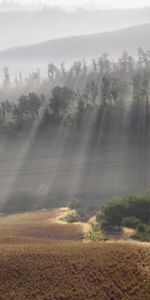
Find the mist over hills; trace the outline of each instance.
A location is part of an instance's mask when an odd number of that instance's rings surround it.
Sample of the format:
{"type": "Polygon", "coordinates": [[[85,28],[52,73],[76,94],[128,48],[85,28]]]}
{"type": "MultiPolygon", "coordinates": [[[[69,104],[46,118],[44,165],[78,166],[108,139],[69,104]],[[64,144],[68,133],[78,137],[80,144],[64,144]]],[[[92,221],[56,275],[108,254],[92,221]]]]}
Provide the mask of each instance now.
{"type": "Polygon", "coordinates": [[[118,10],[93,10],[79,9],[75,11],[67,11],[64,9],[48,7],[50,8],[44,8],[40,10],[25,11],[24,9],[19,11],[17,10],[0,11],[0,34],[1,38],[0,45],[0,50],[3,50],[7,48],[43,42],[49,40],[72,36],[92,34],[97,33],[115,30],[140,24],[149,23],[150,17],[150,8],[118,10]]]}
{"type": "Polygon", "coordinates": [[[39,68],[44,69],[50,61],[58,64],[65,60],[66,63],[70,63],[74,60],[83,59],[90,59],[98,57],[105,52],[109,53],[110,57],[114,59],[121,55],[123,50],[129,51],[128,52],[133,55],[136,55],[138,47],[141,47],[146,50],[150,48],[150,41],[149,37],[150,33],[150,24],[144,24],[116,31],[96,34],[73,37],[51,40],[41,43],[27,46],[23,47],[19,47],[13,48],[0,52],[0,63],[2,67],[6,66],[10,68],[13,73],[21,71],[25,72],[30,72],[39,67],[39,68]]]}

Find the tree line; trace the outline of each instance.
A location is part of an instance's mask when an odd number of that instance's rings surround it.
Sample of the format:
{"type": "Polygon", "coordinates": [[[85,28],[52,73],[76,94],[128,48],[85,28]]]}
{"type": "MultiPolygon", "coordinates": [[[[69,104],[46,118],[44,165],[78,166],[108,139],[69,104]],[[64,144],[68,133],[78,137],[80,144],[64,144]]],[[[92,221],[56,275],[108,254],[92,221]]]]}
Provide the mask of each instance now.
{"type": "MultiPolygon", "coordinates": [[[[41,137],[49,137],[56,134],[59,128],[63,126],[67,132],[68,140],[77,141],[82,140],[82,138],[90,127],[89,144],[97,144],[109,141],[112,142],[121,139],[127,139],[140,145],[146,145],[149,141],[150,115],[149,101],[150,93],[150,51],[144,51],[139,48],[137,60],[124,51],[121,58],[116,62],[110,61],[109,56],[105,53],[97,60],[93,60],[91,65],[87,65],[86,61],[75,62],[67,71],[63,62],[60,69],[50,62],[48,68],[48,81],[40,82],[40,71],[34,72],[30,78],[31,82],[37,80],[39,87],[44,84],[45,90],[50,86],[47,93],[41,93],[40,87],[37,92],[24,93],[14,102],[8,99],[0,102],[0,131],[1,135],[12,136],[21,136],[28,133],[33,127],[36,121],[38,123],[37,134],[41,137]]],[[[4,83],[5,88],[9,86],[10,82],[9,70],[5,67],[4,72],[4,83]]],[[[16,80],[16,85],[23,81],[21,72],[16,80]]]]}

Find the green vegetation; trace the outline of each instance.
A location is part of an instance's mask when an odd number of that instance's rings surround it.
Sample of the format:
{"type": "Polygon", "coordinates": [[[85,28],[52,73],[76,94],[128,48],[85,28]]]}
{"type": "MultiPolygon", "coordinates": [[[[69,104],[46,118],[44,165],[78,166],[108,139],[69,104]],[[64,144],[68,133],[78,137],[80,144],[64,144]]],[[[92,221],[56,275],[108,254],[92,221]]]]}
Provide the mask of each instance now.
{"type": "Polygon", "coordinates": [[[80,222],[81,220],[80,215],[79,217],[78,213],[74,212],[76,213],[69,214],[65,217],[62,219],[65,221],[72,224],[73,223],[80,222]]]}
{"type": "Polygon", "coordinates": [[[101,228],[100,224],[96,223],[92,223],[94,224],[91,224],[91,228],[87,236],[88,239],[95,242],[104,240],[104,238],[101,228]]]}
{"type": "Polygon", "coordinates": [[[102,208],[100,213],[98,213],[97,218],[97,222],[102,226],[100,227],[104,230],[110,230],[110,231],[122,229],[122,227],[127,227],[136,229],[136,233],[133,238],[139,239],[145,241],[150,240],[150,192],[145,192],[141,194],[135,194],[127,196],[125,196],[121,198],[115,198],[109,202],[106,206],[102,208]]]}
{"type": "Polygon", "coordinates": [[[110,60],[108,54],[104,53],[98,60],[93,60],[89,69],[86,62],[74,62],[70,69],[65,71],[61,64],[60,70],[53,64],[49,64],[48,69],[48,78],[43,83],[39,72],[34,72],[24,83],[22,77],[15,83],[16,87],[11,88],[10,81],[9,70],[4,67],[4,82],[3,89],[9,91],[7,100],[1,99],[0,108],[0,132],[2,136],[16,137],[26,135],[34,128],[36,121],[38,125],[36,135],[41,138],[51,139],[56,137],[59,130],[62,126],[67,133],[66,144],[74,144],[82,142],[86,129],[89,125],[89,120],[93,120],[91,131],[91,135],[88,142],[90,145],[97,144],[101,142],[108,142],[108,137],[111,142],[117,127],[117,140],[119,140],[127,135],[134,142],[138,143],[139,146],[148,141],[148,129],[150,128],[149,115],[149,95],[150,73],[150,60],[149,51],[138,50],[138,59],[136,60],[124,51],[120,59],[115,63],[110,60]],[[19,87],[20,95],[15,97],[15,102],[11,100],[11,91],[16,95],[19,87]],[[29,93],[23,92],[28,90],[28,85],[31,87],[37,85],[38,89],[34,91],[29,88],[29,93]],[[126,110],[127,103],[130,99],[131,103],[129,111],[126,110]],[[103,134],[99,142],[99,132],[103,128],[103,134]]]}
{"type": "Polygon", "coordinates": [[[85,206],[83,206],[83,202],[81,202],[81,201],[77,199],[73,199],[71,202],[71,204],[69,203],[70,206],[69,207],[75,211],[73,213],[68,215],[68,216],[64,218],[65,221],[69,223],[82,222],[87,222],[91,216],[93,216],[92,212],[93,211],[89,212],[87,207],[85,206]]]}
{"type": "MultiPolygon", "coordinates": [[[[103,178],[101,170],[106,167],[111,167],[111,161],[104,160],[99,156],[109,150],[116,161],[112,167],[124,167],[132,164],[138,168],[134,172],[135,176],[139,176],[142,191],[147,183],[149,163],[148,150],[150,146],[150,95],[149,91],[150,81],[150,52],[139,49],[138,56],[136,60],[124,51],[120,59],[116,62],[111,61],[106,53],[93,62],[89,69],[85,61],[75,62],[67,71],[62,64],[61,69],[50,63],[48,67],[48,76],[43,83],[40,72],[34,73],[25,82],[21,75],[12,89],[8,68],[4,68],[4,79],[2,91],[9,90],[8,96],[0,103],[0,136],[3,140],[11,138],[14,144],[19,137],[21,141],[32,134],[32,146],[43,144],[51,157],[51,150],[56,151],[60,146],[57,141],[62,140],[64,163],[58,165],[58,171],[65,172],[67,182],[68,171],[73,172],[80,169],[83,176],[83,184],[73,195],[83,198],[84,200],[73,199],[68,207],[76,210],[80,219],[85,220],[96,212],[95,208],[90,209],[91,202],[99,207],[109,199],[109,190],[106,196],[106,187],[100,196],[99,173],[101,182],[103,178]],[[73,156],[65,155],[73,152],[77,154],[86,154],[82,163],[74,160],[73,156]],[[120,153],[125,147],[129,149],[128,161],[120,158],[120,153]],[[39,87],[28,94],[26,87],[27,82],[30,87],[35,85],[39,87]],[[90,188],[90,175],[95,185],[95,190],[90,188]],[[89,195],[89,189],[96,194],[96,200],[89,195]],[[11,90],[16,96],[15,101],[11,101],[11,90]],[[81,149],[86,149],[87,154],[81,149]]],[[[102,211],[100,218],[102,228],[109,228],[116,231],[125,226],[136,229],[139,223],[149,225],[149,193],[142,196],[134,195],[121,199],[117,198],[108,204],[102,211]]],[[[31,201],[26,200],[29,196],[19,196],[20,202],[18,196],[11,196],[12,201],[8,200],[1,210],[7,212],[22,211],[44,208],[50,209],[56,207],[67,206],[70,198],[62,195],[66,188],[65,178],[61,185],[59,177],[53,185],[51,193],[42,196],[34,195],[31,201]],[[62,186],[61,194],[57,193],[59,185],[62,186]]],[[[124,189],[116,184],[112,184],[113,188],[124,189]]],[[[118,170],[116,180],[120,175],[118,170]]],[[[125,188],[131,185],[129,181],[125,188]]],[[[48,181],[45,174],[44,181],[48,181]]],[[[30,174],[31,178],[36,174],[30,174]]],[[[135,183],[135,191],[138,184],[135,183]]]]}
{"type": "Polygon", "coordinates": [[[124,218],[121,225],[124,227],[135,229],[137,228],[137,227],[140,223],[140,219],[135,218],[137,217],[132,216],[130,217],[128,217],[124,218]]]}
{"type": "Polygon", "coordinates": [[[133,239],[139,240],[144,242],[145,241],[150,242],[150,225],[143,224],[139,224],[137,227],[137,231],[135,235],[132,236],[133,239]]]}

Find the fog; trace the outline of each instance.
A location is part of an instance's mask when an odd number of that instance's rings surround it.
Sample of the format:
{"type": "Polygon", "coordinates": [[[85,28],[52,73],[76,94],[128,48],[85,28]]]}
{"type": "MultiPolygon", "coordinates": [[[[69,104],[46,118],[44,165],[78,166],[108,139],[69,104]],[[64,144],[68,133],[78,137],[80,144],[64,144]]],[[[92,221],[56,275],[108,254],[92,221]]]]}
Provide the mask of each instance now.
{"type": "Polygon", "coordinates": [[[132,2],[128,0],[124,2],[120,2],[119,0],[92,0],[93,1],[85,0],[70,0],[72,1],[66,0],[22,0],[18,1],[14,0],[10,1],[5,0],[1,0],[0,2],[1,4],[1,8],[10,9],[18,9],[24,6],[24,7],[32,9],[35,9],[35,7],[47,6],[55,6],[62,7],[66,9],[70,8],[74,9],[81,8],[87,9],[87,8],[91,9],[96,8],[96,9],[101,8],[105,9],[116,8],[139,8],[145,6],[149,6],[149,0],[143,0],[142,2],[138,0],[133,0],[132,2]]]}
{"type": "Polygon", "coordinates": [[[149,132],[150,126],[149,117],[150,55],[150,43],[149,39],[150,27],[150,8],[138,8],[138,1],[131,10],[128,2],[125,10],[119,8],[117,0],[112,9],[108,1],[109,10],[91,9],[84,4],[83,9],[68,9],[67,2],[61,7],[44,7],[42,1],[39,8],[33,4],[29,7],[17,4],[11,6],[7,3],[2,4],[0,14],[0,50],[0,63],[1,67],[0,80],[0,211],[11,212],[34,209],[47,208],[67,205],[72,198],[80,199],[86,206],[97,205],[99,208],[113,196],[142,191],[149,188],[150,173],[149,168],[149,132]],[[35,200],[33,208],[28,202],[30,198],[35,200]]]}
{"type": "Polygon", "coordinates": [[[5,80],[1,89],[0,125],[1,131],[0,156],[0,173],[1,207],[11,203],[7,200],[18,196],[22,197],[30,192],[36,196],[36,208],[48,208],[66,205],[73,198],[81,199],[87,205],[96,205],[100,207],[113,196],[123,194],[145,190],[149,187],[149,136],[148,132],[149,124],[149,96],[147,92],[147,85],[142,85],[146,77],[149,83],[149,60],[141,63],[141,56],[149,58],[149,52],[145,52],[141,49],[136,60],[124,53],[115,65],[105,54],[89,66],[86,61],[76,62],[67,70],[64,66],[59,71],[55,65],[50,65],[47,78],[43,79],[37,72],[25,80],[21,77],[12,87],[6,69],[5,80]]]}
{"type": "Polygon", "coordinates": [[[45,41],[65,37],[80,35],[90,34],[116,30],[123,28],[146,23],[149,23],[150,17],[150,8],[119,10],[87,10],[83,9],[72,11],[67,11],[63,9],[50,7],[39,10],[36,9],[32,11],[23,10],[19,11],[13,10],[0,11],[0,33],[1,35],[0,50],[13,47],[24,45],[34,44],[45,41]]]}
{"type": "MultiPolygon", "coordinates": [[[[58,65],[64,61],[69,64],[73,61],[85,58],[89,60],[101,56],[104,52],[108,52],[111,57],[115,59],[119,57],[124,49],[132,54],[135,55],[138,47],[143,47],[145,50],[150,48],[149,41],[149,32],[150,8],[136,8],[116,9],[103,10],[99,8],[86,9],[86,7],[70,11],[63,7],[41,7],[35,6],[32,10],[28,10],[26,6],[20,6],[21,10],[17,10],[16,6],[12,9],[8,9],[11,5],[7,3],[8,8],[5,10],[0,9],[0,68],[8,67],[13,80],[21,71],[24,76],[40,68],[42,74],[45,75],[48,63],[52,61],[58,65]]],[[[1,73],[0,78],[2,78],[1,73]]]]}

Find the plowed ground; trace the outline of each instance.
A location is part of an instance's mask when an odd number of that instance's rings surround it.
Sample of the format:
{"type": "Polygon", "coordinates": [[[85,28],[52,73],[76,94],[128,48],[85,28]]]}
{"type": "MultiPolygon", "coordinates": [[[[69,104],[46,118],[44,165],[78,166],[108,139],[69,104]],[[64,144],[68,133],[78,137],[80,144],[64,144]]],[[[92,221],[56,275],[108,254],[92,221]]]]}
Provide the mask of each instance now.
{"type": "MultiPolygon", "coordinates": [[[[150,300],[150,248],[148,244],[141,244],[114,242],[90,243],[86,244],[81,242],[65,241],[58,241],[46,238],[42,239],[40,235],[19,234],[22,232],[32,232],[30,225],[35,226],[36,222],[28,219],[28,224],[19,221],[19,215],[15,222],[12,218],[0,220],[0,300],[95,300],[150,300]],[[21,231],[19,229],[19,224],[21,224],[21,231]]],[[[43,216],[38,223],[38,227],[43,225],[43,216]]]]}

